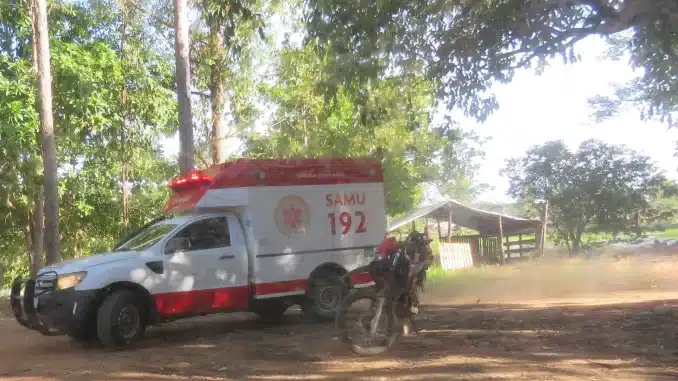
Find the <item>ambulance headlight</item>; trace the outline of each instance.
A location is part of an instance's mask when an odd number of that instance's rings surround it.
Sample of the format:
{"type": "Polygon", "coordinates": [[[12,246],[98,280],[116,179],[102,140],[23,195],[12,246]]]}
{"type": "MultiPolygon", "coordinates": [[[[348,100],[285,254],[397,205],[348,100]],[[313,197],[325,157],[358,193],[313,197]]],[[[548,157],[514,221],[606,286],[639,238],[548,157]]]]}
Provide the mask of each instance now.
{"type": "Polygon", "coordinates": [[[86,271],[81,271],[83,272],[78,272],[66,274],[62,274],[58,276],[57,289],[62,290],[72,288],[76,286],[83,280],[87,273],[86,271]]]}

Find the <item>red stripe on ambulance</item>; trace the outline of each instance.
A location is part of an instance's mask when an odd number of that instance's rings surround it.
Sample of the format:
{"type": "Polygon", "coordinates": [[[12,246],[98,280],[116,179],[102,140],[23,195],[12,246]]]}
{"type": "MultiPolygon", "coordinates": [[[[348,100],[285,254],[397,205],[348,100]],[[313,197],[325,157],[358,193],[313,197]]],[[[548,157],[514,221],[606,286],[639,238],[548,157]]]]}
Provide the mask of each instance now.
{"type": "Polygon", "coordinates": [[[157,294],[153,296],[158,314],[162,316],[183,315],[193,315],[231,309],[238,310],[242,310],[247,308],[249,300],[249,286],[241,286],[239,287],[234,287],[204,290],[198,290],[183,292],[176,292],[157,294]]]}
{"type": "MultiPolygon", "coordinates": [[[[157,311],[161,316],[169,317],[173,315],[193,315],[214,312],[220,310],[244,310],[248,307],[250,291],[249,286],[238,286],[225,288],[166,293],[153,295],[157,311]]],[[[288,294],[292,292],[305,292],[308,283],[307,279],[279,282],[255,284],[255,296],[272,296],[288,294]]],[[[354,285],[364,285],[369,284],[374,280],[366,273],[353,274],[351,278],[354,285]]]]}

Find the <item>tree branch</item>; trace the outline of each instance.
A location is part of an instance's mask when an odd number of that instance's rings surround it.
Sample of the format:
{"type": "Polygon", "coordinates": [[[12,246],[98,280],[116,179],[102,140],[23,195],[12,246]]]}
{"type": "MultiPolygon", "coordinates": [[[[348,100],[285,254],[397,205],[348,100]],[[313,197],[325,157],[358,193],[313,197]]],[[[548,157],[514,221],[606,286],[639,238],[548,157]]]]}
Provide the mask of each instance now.
{"type": "MultiPolygon", "coordinates": [[[[210,94],[206,93],[207,92],[194,90],[190,92],[193,95],[197,95],[201,97],[208,98],[210,97],[210,94]]],[[[176,92],[176,89],[175,90],[176,92]]]]}
{"type": "Polygon", "coordinates": [[[174,22],[170,22],[156,15],[151,12],[144,9],[143,9],[139,3],[134,1],[129,1],[129,5],[136,10],[152,18],[157,22],[169,28],[174,29],[176,27],[174,22]]]}

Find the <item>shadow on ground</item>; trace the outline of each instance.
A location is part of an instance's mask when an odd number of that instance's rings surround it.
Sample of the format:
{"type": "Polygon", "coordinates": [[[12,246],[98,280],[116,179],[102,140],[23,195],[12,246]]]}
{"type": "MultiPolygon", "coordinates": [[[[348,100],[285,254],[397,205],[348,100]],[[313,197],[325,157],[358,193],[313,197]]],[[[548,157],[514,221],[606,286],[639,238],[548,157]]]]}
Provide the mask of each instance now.
{"type": "Polygon", "coordinates": [[[371,379],[406,380],[464,379],[548,379],[577,380],[613,378],[618,379],[675,380],[678,376],[674,367],[678,359],[678,340],[676,326],[678,319],[678,299],[641,303],[611,304],[601,306],[564,306],[536,308],[518,304],[430,305],[424,307],[419,323],[421,336],[404,339],[388,354],[375,358],[360,358],[348,353],[334,338],[331,324],[307,323],[297,314],[291,314],[280,324],[264,323],[248,316],[218,316],[177,322],[167,326],[149,330],[147,340],[137,349],[113,353],[103,349],[85,349],[61,339],[43,340],[30,347],[34,363],[16,364],[8,371],[0,371],[2,379],[38,378],[65,380],[164,380],[194,377],[212,380],[247,379],[258,380],[367,380],[371,379]]]}

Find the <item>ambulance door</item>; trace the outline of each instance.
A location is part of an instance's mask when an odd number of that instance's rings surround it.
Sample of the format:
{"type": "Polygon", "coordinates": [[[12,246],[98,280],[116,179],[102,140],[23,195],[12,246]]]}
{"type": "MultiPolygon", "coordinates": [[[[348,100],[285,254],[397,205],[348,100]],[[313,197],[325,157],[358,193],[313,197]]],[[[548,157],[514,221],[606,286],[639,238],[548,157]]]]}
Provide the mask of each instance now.
{"type": "Polygon", "coordinates": [[[199,313],[225,309],[241,309],[247,306],[248,289],[246,279],[246,273],[242,269],[243,251],[247,252],[241,239],[242,235],[235,216],[231,214],[211,215],[193,221],[184,227],[172,238],[176,241],[183,242],[181,250],[174,252],[166,252],[166,262],[168,269],[172,273],[183,276],[184,285],[192,283],[191,312],[199,313]]]}

